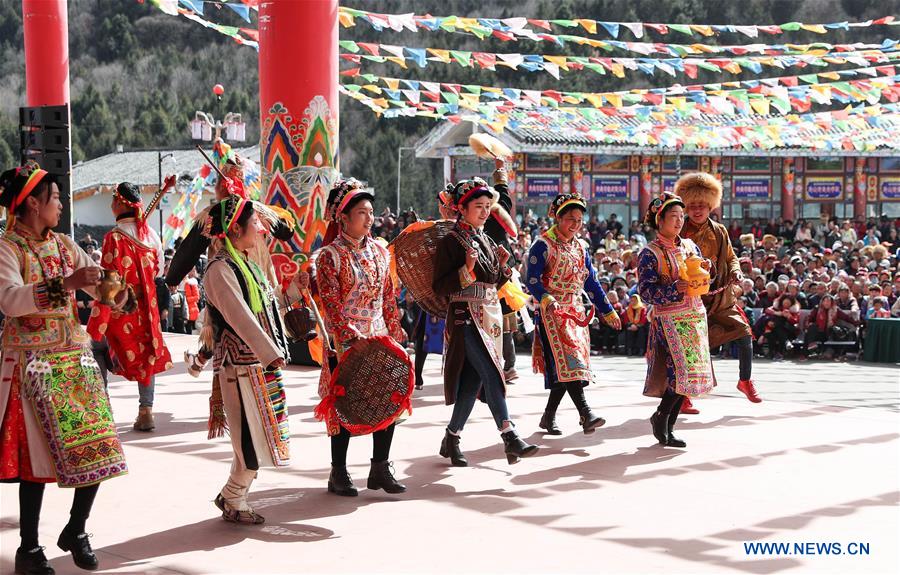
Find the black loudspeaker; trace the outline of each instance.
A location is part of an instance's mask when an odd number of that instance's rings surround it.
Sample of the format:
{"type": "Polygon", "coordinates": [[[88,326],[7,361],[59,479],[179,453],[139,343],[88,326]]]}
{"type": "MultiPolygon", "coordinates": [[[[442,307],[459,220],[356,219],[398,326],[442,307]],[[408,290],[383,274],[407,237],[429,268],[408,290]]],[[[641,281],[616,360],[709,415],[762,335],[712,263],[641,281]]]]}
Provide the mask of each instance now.
{"type": "Polygon", "coordinates": [[[57,106],[27,107],[20,108],[20,141],[21,161],[33,160],[57,179],[60,191],[60,200],[64,206],[56,232],[73,235],[72,217],[71,176],[71,164],[69,110],[68,105],[57,106]]]}

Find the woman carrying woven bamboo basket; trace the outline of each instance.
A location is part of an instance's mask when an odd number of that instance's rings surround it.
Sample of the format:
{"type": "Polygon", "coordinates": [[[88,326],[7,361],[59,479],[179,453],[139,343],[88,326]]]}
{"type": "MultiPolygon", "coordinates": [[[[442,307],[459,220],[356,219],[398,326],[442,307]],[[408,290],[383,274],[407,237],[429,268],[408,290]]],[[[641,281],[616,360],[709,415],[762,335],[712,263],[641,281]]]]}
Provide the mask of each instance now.
{"type": "Polygon", "coordinates": [[[516,432],[507,409],[502,353],[503,318],[497,292],[508,283],[512,273],[507,263],[511,254],[497,246],[484,231],[483,227],[499,194],[479,178],[459,182],[453,189],[453,204],[460,214],[452,230],[439,243],[435,254],[432,287],[435,293],[449,297],[450,302],[446,322],[444,369],[445,402],[455,407],[439,452],[444,457],[449,457],[454,466],[467,466],[467,461],[459,446],[460,434],[480,394],[487,403],[502,437],[508,462],[515,463],[521,458],[533,455],[538,448],[523,441],[516,432]]]}

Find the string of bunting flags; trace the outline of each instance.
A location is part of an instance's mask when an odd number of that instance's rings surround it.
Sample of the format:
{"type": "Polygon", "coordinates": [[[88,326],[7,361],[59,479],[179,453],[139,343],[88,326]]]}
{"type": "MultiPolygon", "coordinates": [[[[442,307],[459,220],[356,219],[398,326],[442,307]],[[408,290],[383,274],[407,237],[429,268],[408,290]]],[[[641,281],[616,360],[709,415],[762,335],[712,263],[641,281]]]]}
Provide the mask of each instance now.
{"type": "Polygon", "coordinates": [[[594,35],[601,31],[616,40],[622,30],[627,30],[637,39],[643,38],[646,32],[651,31],[664,36],[675,32],[692,38],[696,34],[703,37],[717,36],[723,34],[742,34],[747,37],[756,38],[762,34],[773,36],[788,32],[805,31],[821,34],[839,30],[897,25],[893,16],[853,23],[845,21],[822,24],[810,24],[799,22],[790,22],[777,25],[746,25],[686,24],[602,21],[588,18],[566,19],[535,19],[516,17],[500,19],[492,18],[468,18],[456,16],[436,17],[428,15],[404,14],[383,14],[362,10],[339,7],[339,17],[342,27],[354,27],[356,19],[363,20],[378,31],[389,29],[399,32],[405,30],[415,32],[421,29],[432,31],[442,30],[452,32],[463,30],[482,37],[493,36],[505,39],[502,35],[514,35],[535,34],[534,29],[552,31],[554,27],[570,29],[580,27],[589,34],[594,35]]]}
{"type": "MultiPolygon", "coordinates": [[[[740,45],[678,44],[639,42],[606,41],[571,35],[537,34],[529,30],[519,29],[505,30],[509,26],[503,25],[504,30],[497,31],[506,36],[500,39],[508,41],[524,38],[540,42],[548,41],[563,47],[567,43],[597,48],[605,51],[624,50],[647,56],[654,53],[663,54],[676,58],[727,53],[736,56],[810,55],[814,56],[838,52],[857,52],[865,50],[894,50],[899,40],[887,39],[881,44],[852,43],[848,44],[815,43],[799,44],[764,44],[760,43],[740,45]]],[[[167,14],[184,16],[204,26],[229,36],[239,43],[253,46],[258,49],[258,31],[247,28],[219,25],[204,19],[198,5],[205,4],[200,0],[150,0],[167,14]]],[[[493,22],[489,19],[460,18],[452,16],[441,19],[444,25],[434,28],[448,31],[470,33],[483,39],[492,34],[484,35],[476,32],[483,28],[476,23],[483,20],[493,22]]],[[[414,17],[414,22],[428,29],[423,23],[437,19],[410,15],[380,15],[395,18],[414,17]]],[[[886,25],[897,25],[891,16],[878,20],[886,25]]],[[[379,21],[373,13],[365,13],[368,22],[379,21]]],[[[340,15],[358,11],[347,8],[341,8],[340,15]]],[[[345,18],[341,18],[342,26],[353,25],[345,18]]],[[[417,30],[414,24],[411,28],[404,25],[399,28],[417,30]]],[[[397,27],[380,27],[376,29],[397,29],[397,27]]],[[[232,6],[232,2],[224,5],[232,6]]]]}
{"type": "MultiPolygon", "coordinates": [[[[355,64],[366,62],[395,64],[406,70],[410,62],[421,68],[427,68],[429,61],[494,71],[499,67],[530,72],[547,72],[559,81],[561,72],[589,70],[600,75],[610,74],[623,79],[628,71],[639,71],[652,76],[658,70],[675,77],[679,72],[694,80],[700,70],[738,74],[748,70],[754,73],[763,73],[763,66],[779,69],[814,66],[825,67],[832,65],[851,64],[859,66],[887,62],[895,49],[884,51],[880,49],[851,52],[826,52],[821,54],[702,58],[645,58],[589,57],[561,55],[474,52],[470,51],[412,47],[341,40],[338,44],[346,52],[339,54],[342,60],[355,64]]],[[[353,68],[341,73],[346,76],[354,75],[353,68]]]]}
{"type": "Polygon", "coordinates": [[[414,106],[418,107],[445,108],[452,112],[458,107],[479,111],[487,115],[516,108],[557,107],[587,104],[607,115],[664,113],[688,115],[695,112],[713,115],[768,114],[773,113],[808,112],[813,104],[831,104],[835,101],[841,104],[864,102],[873,104],[885,99],[891,102],[900,101],[900,89],[894,65],[758,80],[679,87],[598,93],[524,89],[428,82],[384,77],[368,74],[361,78],[369,84],[343,83],[345,91],[360,93],[364,91],[382,97],[374,99],[379,108],[414,106]],[[844,76],[855,76],[860,74],[878,76],[859,80],[840,80],[844,76]],[[826,79],[837,79],[837,82],[821,82],[826,79]]]}
{"type": "MultiPolygon", "coordinates": [[[[834,44],[822,42],[801,44],[790,43],[782,44],[768,44],[760,43],[737,45],[716,45],[699,43],[687,44],[648,42],[629,42],[614,40],[599,40],[577,35],[537,33],[529,29],[512,29],[507,26],[502,26],[502,30],[483,26],[479,24],[483,19],[449,17],[444,19],[444,25],[433,28],[449,32],[472,35],[482,40],[489,38],[497,38],[503,41],[518,41],[524,39],[539,42],[548,42],[564,47],[568,43],[583,46],[588,46],[606,51],[622,50],[647,55],[657,53],[679,58],[695,55],[728,53],[737,56],[744,56],[750,54],[768,55],[785,54],[803,54],[817,51],[838,52],[848,52],[869,49],[891,49],[897,44],[897,40],[887,39],[880,45],[860,43],[844,44],[834,44]]],[[[418,29],[414,26],[437,19],[420,17],[414,20],[413,31],[418,29]]],[[[383,27],[372,26],[379,30],[397,30],[393,27],[383,27]]],[[[349,27],[346,22],[342,20],[342,25],[349,27]]],[[[402,25],[401,30],[410,28],[402,25]]],[[[431,26],[421,25],[430,30],[431,26]]]]}
{"type": "Polygon", "coordinates": [[[245,2],[210,2],[202,0],[151,0],[149,1],[167,15],[182,16],[208,28],[230,37],[239,44],[250,46],[258,51],[258,30],[249,28],[221,25],[210,21],[203,17],[204,11],[204,4],[213,4],[221,6],[226,6],[241,15],[247,22],[251,22],[249,9],[256,8],[256,0],[249,0],[245,2]]]}
{"type": "Polygon", "coordinates": [[[703,150],[734,148],[766,150],[784,146],[797,146],[825,151],[839,149],[869,151],[881,148],[900,149],[900,143],[894,135],[900,124],[900,107],[896,104],[879,105],[816,113],[782,116],[742,116],[714,122],[707,116],[704,124],[693,120],[688,125],[676,124],[672,117],[664,125],[657,121],[604,117],[592,108],[547,108],[530,110],[514,109],[489,119],[472,110],[423,109],[414,107],[382,109],[375,100],[359,93],[347,91],[345,86],[340,87],[342,93],[368,107],[383,117],[424,117],[456,123],[467,121],[476,123],[496,133],[509,129],[523,131],[531,130],[541,138],[569,142],[576,136],[586,144],[630,145],[703,150]]]}

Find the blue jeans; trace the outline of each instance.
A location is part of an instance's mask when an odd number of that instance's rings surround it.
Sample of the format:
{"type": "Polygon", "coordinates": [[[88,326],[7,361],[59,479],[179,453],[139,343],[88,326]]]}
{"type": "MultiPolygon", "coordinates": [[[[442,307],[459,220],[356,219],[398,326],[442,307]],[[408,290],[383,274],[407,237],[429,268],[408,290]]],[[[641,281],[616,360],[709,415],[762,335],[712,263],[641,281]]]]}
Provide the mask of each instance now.
{"type": "Polygon", "coordinates": [[[155,376],[151,377],[149,385],[144,385],[138,384],[139,398],[139,407],[152,407],[154,399],[155,376]]]}
{"type": "Polygon", "coordinates": [[[468,323],[463,330],[465,349],[465,360],[457,387],[456,400],[448,429],[457,434],[461,432],[475,404],[479,390],[483,387],[485,399],[499,430],[503,428],[504,422],[509,421],[509,416],[504,394],[504,388],[500,373],[488,353],[475,326],[468,323]]]}

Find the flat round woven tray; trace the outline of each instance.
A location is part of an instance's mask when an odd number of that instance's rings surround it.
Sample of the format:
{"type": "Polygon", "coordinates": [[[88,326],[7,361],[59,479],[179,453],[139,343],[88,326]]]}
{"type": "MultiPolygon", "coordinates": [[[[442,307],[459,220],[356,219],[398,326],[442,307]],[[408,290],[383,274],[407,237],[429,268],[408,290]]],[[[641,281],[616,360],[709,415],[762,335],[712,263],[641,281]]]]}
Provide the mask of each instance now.
{"type": "Polygon", "coordinates": [[[439,241],[452,230],[455,222],[447,220],[439,220],[428,226],[413,224],[402,231],[392,243],[398,277],[411,293],[416,303],[431,315],[440,318],[445,318],[449,304],[449,297],[436,295],[432,288],[435,255],[439,241]]]}
{"type": "Polygon", "coordinates": [[[414,384],[413,367],[406,352],[392,339],[386,336],[358,340],[350,350],[343,355],[332,377],[331,387],[335,397],[334,406],[341,425],[354,435],[370,433],[387,427],[405,410],[409,410],[414,384]]]}

